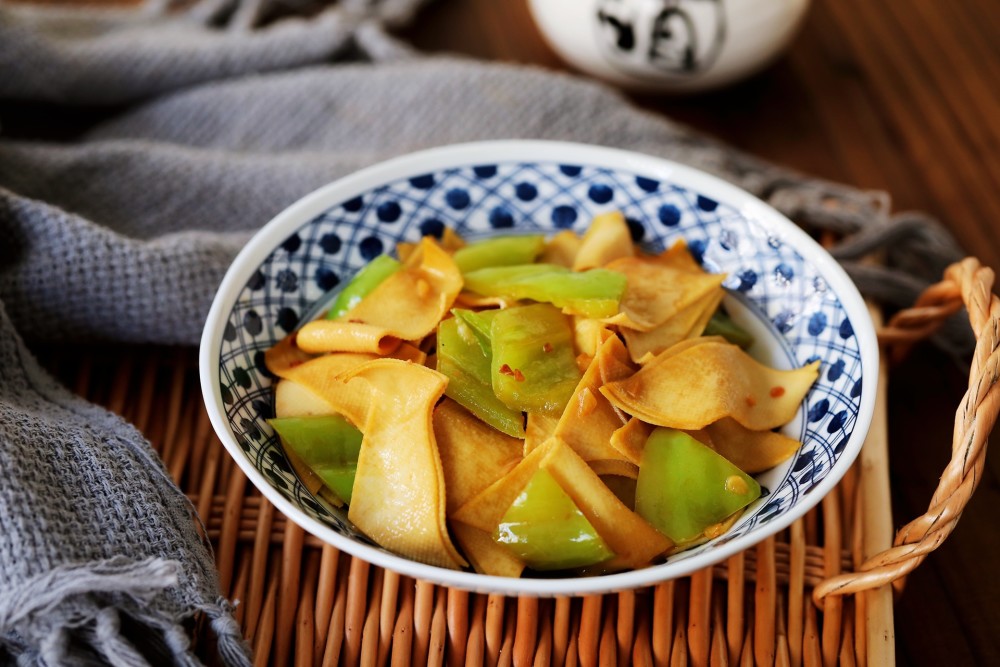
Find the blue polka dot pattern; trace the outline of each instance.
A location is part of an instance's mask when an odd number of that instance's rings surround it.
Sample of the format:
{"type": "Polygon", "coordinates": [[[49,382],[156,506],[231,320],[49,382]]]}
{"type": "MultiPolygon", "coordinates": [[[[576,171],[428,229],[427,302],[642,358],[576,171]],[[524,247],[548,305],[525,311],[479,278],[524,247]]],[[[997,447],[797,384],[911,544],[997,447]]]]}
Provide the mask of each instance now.
{"type": "Polygon", "coordinates": [[[796,317],[796,313],[789,311],[782,311],[774,317],[773,322],[778,331],[783,334],[788,333],[793,328],[796,317]]]}
{"type": "Polygon", "coordinates": [[[378,218],[381,222],[388,223],[394,223],[399,219],[402,212],[400,205],[395,201],[387,201],[382,203],[377,207],[376,212],[378,218]]]}
{"type": "Polygon", "coordinates": [[[843,427],[843,425],[847,418],[847,411],[840,411],[833,415],[826,428],[828,433],[835,433],[840,431],[843,427]]]}
{"type": "Polygon", "coordinates": [[[651,178],[640,176],[636,176],[635,183],[638,188],[644,192],[649,193],[655,193],[659,188],[659,181],[651,178]]]}
{"type": "Polygon", "coordinates": [[[319,241],[320,246],[323,251],[328,254],[336,254],[342,248],[342,242],[339,236],[333,233],[329,233],[322,236],[319,241]]]}
{"type": "Polygon", "coordinates": [[[822,420],[829,410],[830,402],[828,398],[823,398],[811,407],[808,412],[808,421],[815,422],[822,420]]]}
{"type": "Polygon", "coordinates": [[[589,198],[594,202],[598,204],[605,204],[611,201],[614,195],[614,191],[608,185],[601,183],[596,183],[591,185],[588,191],[589,198]]]}
{"type": "Polygon", "coordinates": [[[471,201],[468,190],[456,188],[448,191],[445,195],[445,200],[452,209],[463,210],[469,206],[471,201]]]}
{"type": "Polygon", "coordinates": [[[529,202],[535,199],[538,194],[538,190],[533,184],[526,182],[520,182],[515,187],[515,195],[520,201],[529,202]]]}
{"type": "Polygon", "coordinates": [[[298,287],[298,277],[296,273],[289,269],[284,269],[275,276],[275,283],[278,289],[284,292],[294,292],[298,287]]]}
{"type": "Polygon", "coordinates": [[[277,316],[277,323],[285,332],[289,333],[293,331],[298,324],[299,320],[298,314],[291,308],[286,307],[279,309],[277,316]]]}
{"type": "Polygon", "coordinates": [[[825,313],[821,312],[817,312],[810,317],[807,331],[810,335],[817,336],[821,334],[825,329],[827,325],[827,317],[825,313]]]}
{"type": "Polygon", "coordinates": [[[574,207],[566,205],[561,205],[556,207],[552,210],[551,219],[553,225],[559,229],[567,229],[573,226],[578,217],[577,211],[574,207]]]}
{"type": "Polygon", "coordinates": [[[443,236],[445,226],[443,222],[436,218],[429,218],[420,223],[420,232],[422,236],[432,236],[439,239],[443,236]]]}
{"type": "Polygon", "coordinates": [[[429,190],[435,185],[436,181],[433,174],[426,174],[413,177],[409,180],[410,185],[415,188],[421,190],[429,190]]]}
{"type": "Polygon", "coordinates": [[[260,432],[252,421],[246,418],[241,420],[241,425],[246,431],[247,436],[257,441],[260,437],[260,432]]]}
{"type": "Polygon", "coordinates": [[[255,310],[248,310],[243,317],[243,327],[248,335],[253,336],[259,335],[263,330],[263,324],[261,318],[255,310]]]}
{"type": "Polygon", "coordinates": [[[247,283],[247,288],[254,291],[262,289],[265,285],[266,279],[263,273],[258,270],[253,273],[247,283]]]}
{"type": "Polygon", "coordinates": [[[841,322],[839,329],[839,334],[841,338],[846,339],[851,338],[854,334],[853,328],[851,324],[850,320],[846,319],[841,322]]]}
{"type": "Polygon", "coordinates": [[[510,228],[514,226],[514,218],[510,209],[505,206],[497,206],[489,212],[489,222],[492,227],[498,229],[510,228]]]}
{"type": "Polygon", "coordinates": [[[692,255],[699,264],[704,264],[704,254],[706,249],[707,243],[705,240],[701,239],[688,240],[688,248],[692,255]]]}
{"type": "Polygon", "coordinates": [[[335,272],[328,268],[324,267],[320,267],[316,269],[315,276],[315,280],[318,287],[325,292],[331,290],[339,284],[339,278],[335,272]]]}
{"type": "Polygon", "coordinates": [[[739,282],[736,286],[736,289],[741,292],[748,292],[753,288],[757,281],[757,275],[755,271],[751,269],[747,269],[740,272],[737,276],[739,282]]]}
{"type": "Polygon", "coordinates": [[[383,242],[377,237],[371,236],[361,240],[359,244],[359,253],[364,260],[369,261],[383,253],[383,242]]]}
{"type": "Polygon", "coordinates": [[[657,216],[660,222],[667,227],[675,227],[680,223],[681,217],[681,211],[676,205],[670,204],[665,204],[660,206],[657,212],[657,216]]]}
{"type": "Polygon", "coordinates": [[[697,206],[700,210],[708,212],[715,211],[719,203],[708,197],[702,195],[698,195],[696,200],[697,206]]]}
{"type": "Polygon", "coordinates": [[[243,368],[238,366],[233,369],[233,378],[239,386],[245,389],[249,389],[252,385],[252,379],[249,373],[243,368]]]}
{"type": "MultiPolygon", "coordinates": [[[[273,413],[270,375],[262,364],[262,352],[300,324],[324,293],[344,283],[364,264],[402,241],[414,242],[424,234],[440,238],[448,227],[470,240],[504,232],[552,234],[564,228],[582,232],[594,215],[621,209],[634,238],[651,252],[663,250],[679,239],[686,240],[693,256],[709,271],[727,273],[724,284],[736,298],[750,305],[787,351],[789,367],[820,359],[822,372],[798,417],[785,431],[805,443],[790,464],[758,477],[772,493],[756,503],[720,541],[730,540],[778,518],[826,477],[845,445],[858,415],[862,385],[860,351],[855,329],[833,290],[827,287],[819,272],[776,232],[724,202],[675,184],[661,174],[632,173],[587,165],[568,165],[555,162],[503,162],[495,164],[474,164],[409,175],[345,199],[303,225],[268,256],[250,277],[229,315],[220,350],[220,388],[228,419],[243,452],[280,492],[309,515],[341,533],[372,544],[353,530],[345,513],[312,496],[293,474],[265,420],[273,413]]],[[[670,558],[681,559],[712,547],[710,543],[670,558]]]]}
{"type": "Polygon", "coordinates": [[[791,281],[794,277],[794,269],[786,263],[781,263],[775,267],[774,272],[778,280],[786,283],[791,281]]]}

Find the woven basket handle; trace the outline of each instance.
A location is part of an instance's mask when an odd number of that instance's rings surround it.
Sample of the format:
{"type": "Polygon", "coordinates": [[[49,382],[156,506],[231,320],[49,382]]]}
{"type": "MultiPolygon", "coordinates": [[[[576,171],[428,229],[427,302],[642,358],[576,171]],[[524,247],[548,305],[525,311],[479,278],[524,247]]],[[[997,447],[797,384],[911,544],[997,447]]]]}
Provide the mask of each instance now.
{"type": "Polygon", "coordinates": [[[950,535],[982,476],[988,439],[1000,410],[1000,391],[995,391],[1000,371],[1000,299],[992,293],[995,274],[971,257],[948,267],[942,281],[928,288],[912,307],[895,315],[879,335],[880,341],[890,346],[892,355],[899,356],[916,342],[930,335],[950,316],[965,306],[977,341],[967,389],[956,415],[951,459],[930,502],[928,511],[898,531],[892,547],[866,560],[856,572],[834,576],[823,581],[814,589],[813,596],[818,604],[825,596],[851,594],[879,587],[889,583],[901,584],[904,577],[918,565],[950,535]]]}

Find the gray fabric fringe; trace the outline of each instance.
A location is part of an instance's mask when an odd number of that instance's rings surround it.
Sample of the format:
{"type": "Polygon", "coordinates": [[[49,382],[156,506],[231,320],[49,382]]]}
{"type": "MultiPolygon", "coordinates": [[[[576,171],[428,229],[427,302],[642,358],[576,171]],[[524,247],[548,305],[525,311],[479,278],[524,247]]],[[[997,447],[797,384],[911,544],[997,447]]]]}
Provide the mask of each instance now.
{"type": "Polygon", "coordinates": [[[0,643],[0,660],[5,650],[21,664],[65,665],[96,661],[125,665],[166,664],[195,665],[184,625],[197,611],[213,619],[221,653],[231,665],[249,665],[246,649],[227,605],[219,596],[217,577],[208,545],[197,535],[193,506],[177,489],[153,450],[137,431],[119,417],[79,399],[53,381],[27,352],[4,311],[0,306],[0,471],[0,643]],[[120,630],[124,621],[144,629],[139,636],[128,637],[120,630]]]}
{"type": "MultiPolygon", "coordinates": [[[[832,231],[845,238],[833,251],[864,293],[892,307],[906,306],[962,252],[940,225],[918,213],[891,214],[887,195],[820,181],[755,159],[660,117],[639,111],[614,90],[577,77],[526,67],[483,63],[451,57],[420,58],[383,29],[408,22],[420,0],[345,0],[331,7],[290,0],[202,0],[192,5],[156,0],[137,10],[24,9],[0,3],[0,99],[51,103],[55,119],[73,117],[76,105],[122,105],[122,111],[70,143],[0,139],[0,657],[26,664],[196,665],[185,626],[197,611],[210,617],[224,664],[245,665],[249,659],[229,603],[221,598],[209,548],[195,532],[191,507],[140,434],[121,419],[75,398],[43,373],[21,342],[103,340],[195,345],[212,298],[229,263],[253,232],[280,210],[317,187],[366,165],[416,149],[481,139],[542,138],[615,146],[673,159],[716,174],[761,197],[813,233],[832,231]],[[882,266],[865,265],[862,258],[877,251],[886,257],[882,266]]],[[[937,339],[955,355],[966,351],[971,337],[960,326],[937,339]]]]}

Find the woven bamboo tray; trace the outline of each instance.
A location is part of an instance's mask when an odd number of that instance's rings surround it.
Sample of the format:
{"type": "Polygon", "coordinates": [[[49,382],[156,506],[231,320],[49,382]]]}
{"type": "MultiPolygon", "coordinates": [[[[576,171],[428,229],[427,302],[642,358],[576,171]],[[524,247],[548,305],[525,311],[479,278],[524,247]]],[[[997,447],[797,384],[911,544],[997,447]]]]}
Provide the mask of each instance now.
{"type": "MultiPolygon", "coordinates": [[[[981,474],[987,437],[1000,407],[992,382],[997,378],[998,300],[992,295],[993,273],[971,259],[950,268],[943,282],[928,290],[915,307],[896,316],[881,333],[895,353],[931,333],[939,322],[966,304],[978,345],[970,376],[970,388],[958,413],[953,457],[927,514],[900,530],[894,548],[889,500],[886,415],[887,355],[883,355],[875,418],[859,459],[837,487],[816,508],[786,530],[712,568],[649,588],[601,596],[549,599],[472,594],[417,581],[380,569],[320,542],[289,521],[251,486],[216,438],[203,408],[194,350],[108,350],[63,363],[55,369],[80,394],[126,417],[150,439],[176,481],[192,500],[211,537],[224,593],[239,603],[235,611],[258,665],[597,665],[894,664],[893,587],[950,533],[981,474]]],[[[208,632],[197,632],[198,651],[208,658],[213,654],[208,632]]]]}

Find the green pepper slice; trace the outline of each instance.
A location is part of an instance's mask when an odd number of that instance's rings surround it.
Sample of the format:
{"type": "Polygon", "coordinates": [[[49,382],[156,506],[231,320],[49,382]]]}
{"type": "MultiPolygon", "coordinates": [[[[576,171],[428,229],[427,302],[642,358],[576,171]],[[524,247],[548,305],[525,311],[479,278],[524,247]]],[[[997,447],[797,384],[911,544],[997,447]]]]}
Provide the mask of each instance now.
{"type": "Polygon", "coordinates": [[[526,235],[524,236],[503,236],[473,243],[455,251],[453,258],[460,271],[464,274],[469,272],[488,267],[528,264],[532,263],[540,255],[544,248],[545,242],[543,235],[526,235]]]}
{"type": "Polygon", "coordinates": [[[490,339],[492,322],[493,316],[500,311],[495,310],[477,311],[473,311],[465,309],[452,309],[452,314],[471,329],[484,354],[490,356],[492,352],[490,339]]]}
{"type": "Polygon", "coordinates": [[[727,340],[743,349],[747,349],[753,344],[754,340],[753,336],[734,322],[729,315],[720,309],[713,314],[703,331],[702,335],[707,336],[721,336],[727,340]]]}
{"type": "Polygon", "coordinates": [[[521,411],[507,406],[494,393],[491,380],[491,358],[488,352],[484,351],[472,328],[459,318],[452,318],[441,322],[437,334],[437,370],[450,379],[444,393],[484,422],[512,437],[524,438],[524,418],[521,411]]]}
{"type": "Polygon", "coordinates": [[[761,489],[757,482],[715,451],[680,430],[660,427],[654,430],[648,439],[642,454],[636,488],[635,511],[661,532],[679,544],[697,539],[710,525],[719,523],[760,497],[761,489]]]}
{"type": "Polygon", "coordinates": [[[353,486],[363,434],[343,417],[335,414],[331,415],[274,418],[267,420],[280,437],[283,444],[300,458],[330,489],[339,498],[347,504],[351,502],[353,486]]]}
{"type": "Polygon", "coordinates": [[[335,319],[347,313],[387,278],[401,269],[403,264],[388,255],[383,254],[376,257],[363,267],[340,292],[327,314],[326,319],[335,319]]]}
{"type": "Polygon", "coordinates": [[[493,316],[491,330],[491,346],[492,350],[491,375],[493,390],[499,399],[511,408],[531,412],[561,413],[565,407],[582,375],[576,363],[572,340],[572,330],[566,315],[549,304],[535,304],[500,310],[493,316]]]}
{"type": "Polygon", "coordinates": [[[495,534],[496,541],[504,545],[533,569],[544,571],[584,567],[603,562],[614,556],[607,544],[555,479],[545,469],[539,469],[503,516],[495,534]]]}
{"type": "Polygon", "coordinates": [[[521,265],[483,268],[464,274],[465,288],[480,295],[501,297],[516,300],[525,299],[552,304],[573,313],[593,318],[611,317],[618,312],[619,303],[626,287],[626,276],[620,273],[604,269],[594,269],[578,272],[553,264],[529,264],[521,265]]]}

